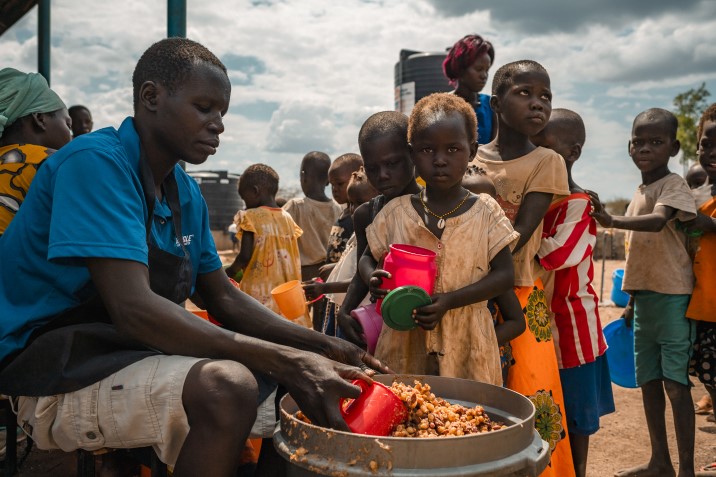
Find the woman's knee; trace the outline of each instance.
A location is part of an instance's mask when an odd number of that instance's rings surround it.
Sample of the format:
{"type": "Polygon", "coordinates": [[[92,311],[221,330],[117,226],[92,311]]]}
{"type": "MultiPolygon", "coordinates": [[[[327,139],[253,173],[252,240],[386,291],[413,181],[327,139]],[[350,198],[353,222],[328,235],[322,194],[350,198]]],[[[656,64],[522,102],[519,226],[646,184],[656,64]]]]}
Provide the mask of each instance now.
{"type": "Polygon", "coordinates": [[[187,376],[184,386],[183,395],[183,401],[190,423],[193,417],[229,424],[234,418],[243,420],[250,419],[253,423],[256,413],[258,394],[258,386],[252,373],[244,366],[236,362],[224,360],[206,360],[194,365],[187,376]]]}

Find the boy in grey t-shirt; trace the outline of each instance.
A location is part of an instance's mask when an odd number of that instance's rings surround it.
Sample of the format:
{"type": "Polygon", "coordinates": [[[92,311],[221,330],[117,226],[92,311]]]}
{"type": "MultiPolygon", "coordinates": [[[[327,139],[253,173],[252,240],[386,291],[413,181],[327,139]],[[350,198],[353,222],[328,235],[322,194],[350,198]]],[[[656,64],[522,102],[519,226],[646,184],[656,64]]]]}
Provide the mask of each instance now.
{"type": "Polygon", "coordinates": [[[693,286],[693,276],[684,233],[676,229],[676,219],[686,221],[696,217],[695,205],[688,186],[684,179],[668,170],[668,162],[681,149],[676,134],[679,122],[671,112],[656,108],[641,112],[634,120],[628,154],[642,174],[642,183],[637,190],[625,216],[612,216],[605,211],[596,194],[590,193],[594,207],[593,217],[603,226],[628,230],[627,258],[623,289],[632,295],[624,316],[629,322],[633,316],[637,384],[641,387],[652,452],[650,461],[646,464],[619,472],[616,476],[658,476],[675,474],[668,449],[664,411],[666,393],[672,405],[679,457],[679,475],[694,475],[694,449],[695,429],[693,401],[689,390],[688,365],[695,332],[695,325],[685,316],[693,286]]]}

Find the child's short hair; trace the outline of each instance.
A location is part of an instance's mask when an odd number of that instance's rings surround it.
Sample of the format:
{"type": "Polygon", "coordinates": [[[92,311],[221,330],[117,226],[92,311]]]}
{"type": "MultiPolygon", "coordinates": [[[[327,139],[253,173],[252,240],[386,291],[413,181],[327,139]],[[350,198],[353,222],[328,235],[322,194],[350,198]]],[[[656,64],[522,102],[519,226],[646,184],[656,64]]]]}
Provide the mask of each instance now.
{"type": "Polygon", "coordinates": [[[493,78],[492,89],[492,95],[500,96],[513,84],[514,78],[521,70],[528,69],[543,73],[548,76],[549,75],[546,69],[540,64],[532,60],[521,60],[509,63],[508,63],[500,67],[495,74],[493,78]]]}
{"type": "Polygon", "coordinates": [[[90,111],[86,106],[82,105],[74,105],[70,107],[69,106],[68,111],[69,115],[72,116],[78,112],[83,110],[87,112],[87,113],[91,115],[90,111]]]}
{"type": "Polygon", "coordinates": [[[271,196],[275,196],[278,191],[279,183],[279,176],[275,170],[269,166],[264,164],[254,164],[249,166],[240,177],[239,183],[249,187],[255,186],[262,190],[267,191],[271,196]]]}
{"type": "Polygon", "coordinates": [[[486,53],[489,56],[491,64],[494,63],[494,59],[495,53],[493,45],[488,41],[483,39],[480,35],[474,34],[469,34],[456,42],[450,49],[442,65],[444,74],[448,79],[451,85],[455,86],[458,80],[464,73],[476,60],[479,57],[486,53]]]}
{"type": "Polygon", "coordinates": [[[402,113],[395,111],[383,111],[372,115],[365,121],[360,130],[358,139],[360,152],[365,158],[365,148],[367,143],[383,136],[390,135],[405,141],[405,146],[407,150],[407,140],[408,118],[402,113]]]}
{"type": "Polygon", "coordinates": [[[696,162],[690,166],[686,173],[684,177],[690,189],[693,189],[702,186],[708,180],[708,176],[706,170],[699,164],[701,163],[696,162]]]}
{"type": "Polygon", "coordinates": [[[583,120],[579,114],[571,110],[562,108],[557,108],[552,110],[549,122],[550,126],[555,125],[553,126],[560,131],[560,139],[571,144],[578,144],[582,147],[586,140],[586,132],[583,120]]]}
{"type": "Polygon", "coordinates": [[[697,142],[702,135],[703,131],[703,127],[706,121],[716,122],[716,103],[713,103],[703,112],[699,120],[697,131],[697,142]]]}
{"type": "Polygon", "coordinates": [[[374,197],[380,194],[369,181],[362,165],[358,170],[353,172],[347,187],[347,194],[355,196],[360,196],[369,191],[370,191],[374,197]]]}
{"type": "Polygon", "coordinates": [[[358,154],[352,153],[346,153],[336,158],[331,165],[329,169],[336,169],[340,167],[346,166],[350,172],[354,172],[359,170],[363,165],[363,161],[362,157],[358,154]]]}
{"type": "Polygon", "coordinates": [[[477,120],[475,112],[471,105],[462,98],[456,95],[449,93],[434,93],[421,99],[412,110],[409,120],[408,130],[407,135],[409,143],[412,142],[416,131],[422,130],[430,126],[437,121],[444,119],[449,114],[455,112],[461,115],[464,119],[466,130],[470,143],[477,142],[477,120]]]}
{"type": "Polygon", "coordinates": [[[672,140],[676,139],[678,128],[678,120],[672,112],[662,108],[651,108],[638,114],[633,121],[632,129],[637,122],[642,120],[663,122],[667,127],[672,140]]]}
{"type": "Polygon", "coordinates": [[[139,94],[141,86],[147,81],[154,81],[162,85],[171,93],[187,79],[196,65],[202,63],[206,63],[214,66],[227,73],[226,67],[212,52],[202,45],[189,39],[172,37],[164,39],[155,43],[144,52],[137,63],[132,77],[134,106],[135,112],[139,101],[139,94]]]}
{"type": "Polygon", "coordinates": [[[328,171],[331,165],[331,161],[329,156],[326,153],[318,151],[313,151],[308,153],[303,157],[301,165],[303,174],[307,177],[322,182],[328,182],[328,171]]]}

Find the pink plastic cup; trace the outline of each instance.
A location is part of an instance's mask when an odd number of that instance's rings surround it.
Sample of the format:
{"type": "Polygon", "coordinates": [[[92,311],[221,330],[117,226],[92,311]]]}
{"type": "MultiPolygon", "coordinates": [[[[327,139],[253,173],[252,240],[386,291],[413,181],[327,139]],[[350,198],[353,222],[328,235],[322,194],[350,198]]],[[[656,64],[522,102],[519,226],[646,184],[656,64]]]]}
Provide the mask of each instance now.
{"type": "Polygon", "coordinates": [[[367,345],[367,350],[370,354],[374,354],[376,346],[383,324],[383,320],[380,314],[377,310],[375,302],[353,309],[350,314],[355,319],[360,323],[363,329],[364,335],[367,345]]]}
{"type": "Polygon", "coordinates": [[[351,431],[358,434],[381,436],[388,436],[396,425],[406,420],[409,412],[403,402],[386,386],[376,381],[371,385],[361,380],[353,380],[353,384],[361,388],[361,395],[344,406],[346,400],[341,400],[340,406],[342,415],[351,431]]]}

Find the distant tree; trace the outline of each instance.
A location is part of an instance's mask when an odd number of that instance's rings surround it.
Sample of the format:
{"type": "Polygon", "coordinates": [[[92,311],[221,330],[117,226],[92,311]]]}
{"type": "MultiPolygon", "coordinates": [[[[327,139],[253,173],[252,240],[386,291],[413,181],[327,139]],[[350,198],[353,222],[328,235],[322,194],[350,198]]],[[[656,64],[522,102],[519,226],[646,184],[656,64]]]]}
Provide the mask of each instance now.
{"type": "Polygon", "coordinates": [[[606,209],[610,214],[615,215],[625,215],[627,207],[631,201],[625,198],[617,198],[604,203],[606,209]]]}
{"type": "Polygon", "coordinates": [[[682,153],[681,162],[687,166],[696,161],[697,139],[696,137],[699,118],[708,105],[706,98],[712,94],[705,88],[705,83],[703,83],[696,89],[691,89],[679,94],[674,98],[673,103],[676,108],[674,112],[679,122],[679,128],[677,134],[677,138],[681,144],[681,149],[682,153]]]}

